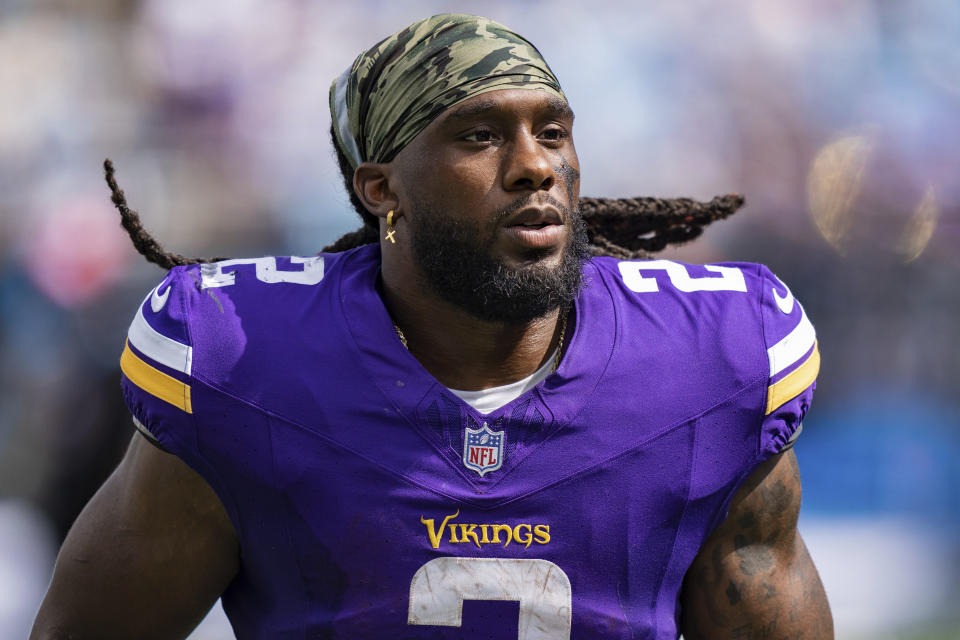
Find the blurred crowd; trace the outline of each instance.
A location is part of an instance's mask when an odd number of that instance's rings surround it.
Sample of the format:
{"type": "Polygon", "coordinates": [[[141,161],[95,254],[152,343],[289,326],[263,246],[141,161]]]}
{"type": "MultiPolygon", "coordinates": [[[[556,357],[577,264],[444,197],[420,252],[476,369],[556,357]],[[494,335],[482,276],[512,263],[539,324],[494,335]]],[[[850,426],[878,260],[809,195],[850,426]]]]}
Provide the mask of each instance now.
{"type": "Polygon", "coordinates": [[[685,247],[665,251],[666,258],[696,262],[763,261],[791,286],[817,327],[823,362],[815,404],[797,448],[805,483],[804,527],[833,601],[840,637],[954,637],[960,627],[960,330],[960,4],[953,0],[870,0],[629,2],[358,0],[347,4],[304,0],[0,0],[0,637],[19,637],[28,626],[47,582],[57,546],[76,514],[118,460],[133,433],[119,394],[119,355],[134,306],[164,274],[138,256],[120,226],[101,175],[103,158],[113,158],[118,180],[149,231],[167,248],[186,255],[310,254],[360,224],[348,203],[329,141],[328,86],[362,49],[420,17],[444,11],[480,13],[513,27],[536,43],[560,80],[575,111],[583,195],[709,198],[727,192],[745,193],[748,206],[685,247]]]}

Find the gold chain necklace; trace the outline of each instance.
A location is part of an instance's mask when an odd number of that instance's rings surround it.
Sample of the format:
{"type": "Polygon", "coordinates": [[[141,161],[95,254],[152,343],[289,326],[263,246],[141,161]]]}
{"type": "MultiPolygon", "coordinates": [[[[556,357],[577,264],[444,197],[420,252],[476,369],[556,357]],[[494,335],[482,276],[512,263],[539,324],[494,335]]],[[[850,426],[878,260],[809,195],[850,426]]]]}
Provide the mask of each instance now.
{"type": "MultiPolygon", "coordinates": [[[[561,360],[567,322],[568,312],[563,311],[560,320],[560,335],[554,358],[554,363],[551,372],[555,372],[559,366],[561,360]]],[[[409,349],[406,336],[394,320],[392,323],[396,334],[404,347],[409,349]]]]}
{"type": "Polygon", "coordinates": [[[554,358],[554,364],[551,372],[554,372],[558,369],[561,359],[564,342],[567,323],[568,312],[565,309],[562,313],[560,321],[561,325],[560,334],[554,358]]]}

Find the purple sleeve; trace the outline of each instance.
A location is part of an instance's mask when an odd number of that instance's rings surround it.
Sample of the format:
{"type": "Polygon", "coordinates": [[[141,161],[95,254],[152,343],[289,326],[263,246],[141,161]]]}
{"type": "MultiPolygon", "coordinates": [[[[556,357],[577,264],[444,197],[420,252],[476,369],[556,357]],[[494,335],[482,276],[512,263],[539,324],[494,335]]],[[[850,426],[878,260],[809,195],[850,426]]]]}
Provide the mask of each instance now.
{"type": "Polygon", "coordinates": [[[174,452],[181,451],[192,438],[193,425],[192,386],[193,353],[188,327],[188,301],[189,277],[181,268],[176,268],[155,288],[149,293],[138,309],[131,323],[121,358],[122,386],[124,400],[132,414],[137,428],[155,444],[168,451],[174,452]]]}
{"type": "Polygon", "coordinates": [[[761,434],[761,452],[765,458],[789,448],[799,433],[801,422],[811,402],[820,363],[816,334],[802,307],[787,287],[766,268],[762,268],[761,312],[764,338],[770,368],[761,434]]]}

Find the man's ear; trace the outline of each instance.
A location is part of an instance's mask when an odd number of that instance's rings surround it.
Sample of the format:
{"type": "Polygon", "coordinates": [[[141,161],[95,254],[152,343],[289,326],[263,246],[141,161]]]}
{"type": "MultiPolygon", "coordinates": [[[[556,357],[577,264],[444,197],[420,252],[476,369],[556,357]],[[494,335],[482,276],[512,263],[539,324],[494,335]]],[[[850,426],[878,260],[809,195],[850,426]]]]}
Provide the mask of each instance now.
{"type": "Polygon", "coordinates": [[[356,168],[353,178],[353,186],[355,192],[366,209],[375,216],[385,218],[389,211],[399,209],[399,200],[396,193],[390,187],[391,167],[385,163],[378,163],[364,162],[356,168]]]}

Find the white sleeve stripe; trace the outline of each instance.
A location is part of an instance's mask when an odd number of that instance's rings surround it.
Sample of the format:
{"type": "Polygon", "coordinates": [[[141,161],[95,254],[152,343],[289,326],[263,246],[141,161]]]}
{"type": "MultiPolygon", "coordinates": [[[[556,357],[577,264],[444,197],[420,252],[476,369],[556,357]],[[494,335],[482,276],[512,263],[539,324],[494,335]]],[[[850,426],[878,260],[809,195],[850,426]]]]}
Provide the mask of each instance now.
{"type": "Polygon", "coordinates": [[[801,360],[812,348],[816,340],[815,330],[801,307],[801,319],[797,326],[786,336],[767,350],[770,367],[770,377],[774,376],[801,360]]]}
{"type": "Polygon", "coordinates": [[[143,314],[142,304],[128,330],[128,341],[137,349],[151,359],[170,368],[181,372],[190,375],[192,367],[192,347],[181,343],[159,333],[148,324],[143,314]]]}
{"type": "Polygon", "coordinates": [[[147,428],[134,416],[131,416],[133,422],[138,431],[139,431],[146,437],[154,443],[159,445],[159,439],[147,428]]]}

